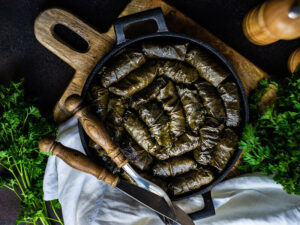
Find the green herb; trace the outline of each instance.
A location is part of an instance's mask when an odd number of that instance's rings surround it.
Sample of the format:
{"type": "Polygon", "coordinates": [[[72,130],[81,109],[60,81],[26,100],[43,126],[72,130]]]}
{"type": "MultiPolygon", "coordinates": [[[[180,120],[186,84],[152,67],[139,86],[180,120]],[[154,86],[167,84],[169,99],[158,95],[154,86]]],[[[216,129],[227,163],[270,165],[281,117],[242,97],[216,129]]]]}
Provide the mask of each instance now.
{"type": "MultiPolygon", "coordinates": [[[[25,223],[30,223],[37,224],[38,219],[43,225],[50,225],[52,220],[63,224],[59,217],[55,219],[49,217],[47,211],[45,202],[43,200],[42,184],[47,158],[38,150],[38,142],[43,135],[50,134],[55,135],[56,131],[55,125],[51,123],[46,118],[41,115],[39,109],[34,106],[36,99],[26,95],[23,87],[24,79],[16,83],[12,82],[9,87],[0,86],[0,165],[9,172],[9,176],[0,176],[0,187],[5,187],[13,191],[21,201],[19,216],[15,222],[16,224],[25,223]]],[[[57,216],[55,209],[59,207],[58,202],[51,202],[51,207],[57,216]]]]}
{"type": "Polygon", "coordinates": [[[273,175],[273,179],[278,183],[282,185],[284,189],[288,193],[300,194],[300,73],[296,72],[279,85],[267,79],[261,81],[258,88],[250,98],[250,113],[252,117],[250,123],[245,128],[242,135],[242,139],[239,143],[240,148],[244,150],[242,163],[239,168],[247,172],[257,171],[261,171],[269,175],[273,175]],[[269,90],[271,84],[278,86],[277,99],[277,104],[267,107],[264,113],[259,110],[257,104],[265,93],[269,90]]]}

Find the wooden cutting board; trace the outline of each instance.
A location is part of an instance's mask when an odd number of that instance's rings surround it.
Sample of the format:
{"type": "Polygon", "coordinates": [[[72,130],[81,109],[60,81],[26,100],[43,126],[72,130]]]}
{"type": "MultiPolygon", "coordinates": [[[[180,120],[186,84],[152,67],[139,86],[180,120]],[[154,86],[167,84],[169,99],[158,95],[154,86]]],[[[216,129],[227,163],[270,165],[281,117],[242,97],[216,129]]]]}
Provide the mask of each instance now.
{"type": "MultiPolygon", "coordinates": [[[[57,123],[64,122],[70,115],[66,110],[64,106],[64,102],[67,97],[73,94],[81,94],[82,89],[88,76],[99,60],[113,48],[116,38],[112,26],[107,33],[100,33],[67,11],[53,8],[42,12],[37,18],[34,25],[35,35],[39,42],[71,66],[75,69],[75,73],[71,81],[66,88],[63,94],[55,106],[54,111],[54,118],[57,123]],[[54,34],[53,29],[56,24],[62,24],[68,27],[82,37],[89,45],[89,50],[84,53],[78,52],[56,38],[54,34]]],[[[132,0],[122,12],[119,16],[120,17],[154,8],[160,7],[164,14],[168,28],[172,31],[189,35],[201,40],[209,44],[224,55],[233,66],[238,74],[246,90],[247,94],[256,87],[258,81],[263,78],[268,76],[267,74],[225,43],[201,26],[178,10],[161,0],[132,0]]]]}

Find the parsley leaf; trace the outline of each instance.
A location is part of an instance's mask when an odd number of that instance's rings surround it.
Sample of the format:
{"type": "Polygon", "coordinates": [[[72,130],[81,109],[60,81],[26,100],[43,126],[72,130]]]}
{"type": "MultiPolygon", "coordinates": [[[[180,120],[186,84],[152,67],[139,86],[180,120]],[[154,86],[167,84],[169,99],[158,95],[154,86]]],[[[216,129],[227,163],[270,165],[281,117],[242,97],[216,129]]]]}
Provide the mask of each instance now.
{"type": "Polygon", "coordinates": [[[37,224],[38,221],[45,225],[50,225],[52,220],[63,224],[61,220],[57,215],[55,211],[60,205],[56,202],[50,204],[56,215],[57,219],[49,218],[45,203],[43,200],[42,183],[47,159],[39,150],[38,143],[41,137],[47,134],[55,135],[56,131],[56,126],[43,116],[35,105],[37,99],[27,96],[23,88],[24,78],[17,82],[12,82],[9,87],[0,86],[0,164],[11,176],[0,176],[0,187],[5,187],[13,191],[21,201],[19,216],[15,222],[16,224],[25,223],[30,223],[37,224]]]}
{"type": "Polygon", "coordinates": [[[269,175],[273,175],[273,179],[278,183],[282,185],[284,189],[288,193],[300,194],[300,72],[295,72],[280,85],[268,79],[261,80],[256,90],[250,97],[249,103],[251,119],[250,124],[245,126],[239,146],[243,151],[243,158],[242,163],[239,167],[240,169],[248,172],[261,171],[269,175]],[[266,107],[265,111],[261,112],[258,107],[259,102],[272,85],[278,87],[277,96],[277,104],[266,107]]]}

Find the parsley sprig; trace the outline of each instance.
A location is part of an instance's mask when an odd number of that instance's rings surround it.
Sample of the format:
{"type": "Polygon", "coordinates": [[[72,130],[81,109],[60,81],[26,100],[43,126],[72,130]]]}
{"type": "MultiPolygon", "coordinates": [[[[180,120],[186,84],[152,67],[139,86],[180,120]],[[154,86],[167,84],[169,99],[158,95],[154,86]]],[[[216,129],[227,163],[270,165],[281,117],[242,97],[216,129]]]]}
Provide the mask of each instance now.
{"type": "Polygon", "coordinates": [[[300,194],[300,73],[296,72],[279,85],[267,79],[261,80],[258,87],[250,98],[250,111],[251,119],[250,124],[246,125],[242,135],[242,139],[239,143],[239,147],[243,150],[243,160],[239,168],[248,172],[261,171],[269,175],[273,175],[273,179],[278,183],[282,185],[284,189],[288,193],[300,194]],[[267,107],[265,111],[261,112],[258,107],[258,103],[266,92],[274,86],[278,87],[277,96],[277,103],[267,107]]]}
{"type": "Polygon", "coordinates": [[[45,225],[50,225],[52,220],[62,224],[61,220],[57,214],[55,209],[61,207],[57,201],[51,201],[51,207],[57,219],[49,218],[45,203],[43,200],[42,184],[47,158],[38,150],[38,142],[42,136],[49,134],[55,135],[56,131],[56,127],[44,117],[41,114],[39,110],[35,105],[37,99],[27,96],[23,88],[24,81],[23,79],[18,82],[11,82],[9,87],[0,86],[0,164],[6,171],[9,174],[5,176],[0,176],[0,187],[5,187],[14,192],[21,201],[19,216],[15,222],[16,224],[25,223],[30,223],[37,224],[38,221],[45,225]]]}

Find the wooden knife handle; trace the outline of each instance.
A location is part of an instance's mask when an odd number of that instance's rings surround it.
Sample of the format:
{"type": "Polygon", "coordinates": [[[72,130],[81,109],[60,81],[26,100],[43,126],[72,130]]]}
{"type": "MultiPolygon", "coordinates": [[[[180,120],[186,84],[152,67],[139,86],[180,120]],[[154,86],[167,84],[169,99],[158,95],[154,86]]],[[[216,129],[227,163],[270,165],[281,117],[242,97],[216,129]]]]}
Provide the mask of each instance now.
{"type": "Polygon", "coordinates": [[[55,141],[53,137],[44,137],[39,143],[39,147],[42,152],[49,152],[53,155],[56,155],[72,167],[83,172],[88,173],[94,176],[99,180],[101,180],[113,187],[115,187],[119,179],[118,176],[111,173],[104,168],[98,165],[91,160],[86,156],[80,152],[65,146],[60,143],[55,141]]]}
{"type": "Polygon", "coordinates": [[[71,95],[66,99],[65,104],[66,109],[77,117],[82,125],[85,131],[92,140],[103,148],[111,159],[115,162],[118,167],[120,168],[126,164],[128,160],[120,150],[120,148],[115,144],[114,144],[104,126],[100,120],[93,114],[89,111],[87,107],[83,103],[83,99],[78,95],[71,95]]]}

